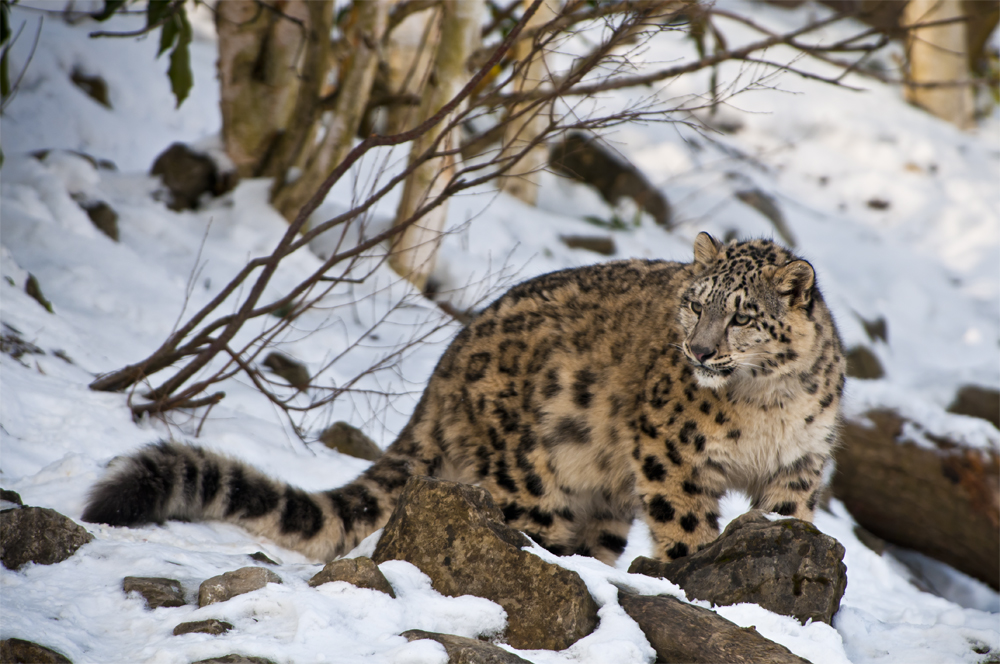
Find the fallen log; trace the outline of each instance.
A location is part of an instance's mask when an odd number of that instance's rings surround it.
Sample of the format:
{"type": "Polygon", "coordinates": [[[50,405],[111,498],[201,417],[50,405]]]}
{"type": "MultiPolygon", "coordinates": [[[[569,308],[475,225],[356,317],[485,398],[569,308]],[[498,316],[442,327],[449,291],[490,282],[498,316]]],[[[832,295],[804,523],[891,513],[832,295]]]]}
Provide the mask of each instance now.
{"type": "Polygon", "coordinates": [[[712,664],[723,662],[730,664],[756,663],[779,664],[808,664],[808,660],[796,656],[786,648],[760,635],[753,627],[743,628],[708,609],[685,603],[671,596],[642,596],[619,591],[619,603],[628,615],[637,623],[656,652],[657,662],[695,664],[701,663],[712,664]]]}
{"type": "Polygon", "coordinates": [[[842,434],[842,446],[836,453],[837,469],[832,482],[833,494],[840,499],[861,526],[883,540],[921,552],[1000,589],[1000,464],[1000,457],[996,450],[972,448],[958,442],[926,435],[933,447],[908,441],[903,434],[905,420],[892,411],[872,411],[866,415],[874,426],[848,420],[842,434]]]}

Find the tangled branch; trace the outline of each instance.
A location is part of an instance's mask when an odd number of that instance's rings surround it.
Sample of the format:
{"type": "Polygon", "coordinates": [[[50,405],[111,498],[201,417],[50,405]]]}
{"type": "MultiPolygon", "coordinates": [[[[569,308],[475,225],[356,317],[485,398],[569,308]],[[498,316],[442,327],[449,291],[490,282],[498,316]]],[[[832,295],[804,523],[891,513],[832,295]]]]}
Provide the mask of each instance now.
{"type": "MultiPolygon", "coordinates": [[[[739,48],[729,48],[712,22],[713,17],[733,18],[730,13],[690,2],[660,1],[592,3],[572,0],[548,23],[525,28],[543,0],[535,0],[518,18],[504,40],[494,46],[459,93],[433,115],[409,131],[390,135],[371,134],[362,139],[330,173],[299,211],[271,253],[252,259],[202,308],[177,328],[157,350],[142,360],[97,378],[90,386],[93,390],[120,391],[147,385],[153,375],[176,366],[165,380],[142,393],[146,401],[132,405],[136,414],[215,405],[225,396],[213,386],[241,373],[252,385],[289,416],[325,405],[355,388],[364,375],[394,367],[407,350],[436,334],[448,321],[421,328],[407,343],[392,350],[363,373],[332,387],[308,385],[322,390],[322,396],[303,404],[300,392],[268,377],[256,367],[259,354],[281,340],[302,313],[324,307],[335,288],[366,281],[387,259],[392,240],[455,194],[501,178],[530,151],[569,131],[595,131],[637,120],[687,122],[677,118],[681,109],[688,118],[692,107],[665,107],[653,94],[643,103],[618,111],[592,115],[579,112],[580,102],[602,92],[643,86],[733,61],[767,64],[842,86],[842,77],[825,78],[770,61],[760,55],[773,46],[786,45],[830,63],[835,53],[867,53],[883,44],[881,39],[865,46],[858,43],[872,33],[864,31],[825,47],[802,44],[802,37],[845,18],[849,13],[838,13],[783,34],[773,34],[749,20],[743,21],[765,36],[739,48]],[[363,222],[376,205],[425,162],[461,152],[460,147],[443,148],[445,138],[456,129],[476,126],[479,120],[489,119],[493,124],[467,137],[465,145],[490,145],[512,121],[525,117],[546,117],[545,126],[535,135],[521,137],[514,151],[507,145],[482,150],[449,173],[438,174],[444,183],[407,218],[382,231],[347,245],[343,242],[306,278],[275,300],[261,303],[262,296],[281,262],[322,234],[363,222]],[[307,222],[337,182],[374,149],[412,142],[419,137],[431,137],[424,152],[411,156],[406,165],[379,183],[350,210],[309,227],[307,222]],[[664,30],[678,30],[697,22],[716,38],[716,49],[692,61],[648,72],[639,71],[628,61],[628,50],[664,30]],[[601,40],[542,86],[517,88],[526,63],[538,54],[554,52],[584,26],[601,27],[601,40]],[[237,344],[236,335],[252,321],[266,321],[250,340],[237,344]],[[512,46],[530,39],[531,53],[519,62],[509,58],[512,46]],[[219,316],[224,304],[237,297],[236,311],[219,316]]],[[[396,8],[396,22],[435,3],[413,0],[396,8]]],[[[318,374],[330,369],[361,343],[356,340],[325,361],[318,374]]],[[[516,4],[502,8],[491,25],[514,19],[516,4]]],[[[383,323],[397,309],[393,306],[380,318],[383,323]]],[[[845,74],[857,65],[841,62],[845,74]]]]}

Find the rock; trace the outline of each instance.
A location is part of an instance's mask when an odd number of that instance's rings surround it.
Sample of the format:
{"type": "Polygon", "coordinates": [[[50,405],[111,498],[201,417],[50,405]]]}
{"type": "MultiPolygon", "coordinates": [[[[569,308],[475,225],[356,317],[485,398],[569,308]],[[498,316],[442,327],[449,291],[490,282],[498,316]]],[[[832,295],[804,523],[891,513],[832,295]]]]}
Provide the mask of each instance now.
{"type": "Polygon", "coordinates": [[[319,440],[329,448],[354,457],[373,461],[379,458],[383,451],[359,429],[339,420],[329,427],[320,435],[319,440]]]}
{"type": "Polygon", "coordinates": [[[70,365],[75,365],[75,363],[69,355],[63,349],[57,349],[52,352],[53,356],[58,358],[70,365]]]}
{"type": "Polygon", "coordinates": [[[446,634],[427,632],[420,630],[409,630],[401,634],[410,641],[425,639],[433,640],[444,646],[449,657],[448,664],[511,664],[528,663],[524,659],[493,644],[469,638],[446,634]]]}
{"type": "Polygon", "coordinates": [[[656,652],[658,662],[674,662],[716,664],[724,662],[728,664],[808,664],[808,661],[793,654],[788,649],[761,636],[753,627],[743,628],[707,609],[685,603],[671,596],[645,596],[619,593],[619,603],[626,613],[637,623],[656,652]]]}
{"type": "Polygon", "coordinates": [[[25,293],[34,299],[50,313],[54,313],[53,307],[50,301],[46,299],[41,290],[40,285],[35,275],[29,274],[25,286],[25,293]]]}
{"type": "Polygon", "coordinates": [[[136,577],[128,576],[123,579],[123,591],[128,594],[134,591],[144,598],[147,608],[151,610],[162,607],[179,607],[185,605],[183,589],[179,581],[173,579],[158,577],[136,577]]]}
{"type": "Polygon", "coordinates": [[[160,176],[169,193],[168,207],[173,210],[195,209],[204,194],[218,196],[231,190],[236,186],[238,179],[234,171],[224,170],[215,159],[182,143],[174,143],[156,158],[150,172],[151,175],[160,176]]]}
{"type": "Polygon", "coordinates": [[[880,316],[873,320],[868,320],[858,315],[858,317],[867,335],[872,342],[879,340],[888,344],[888,336],[887,323],[884,317],[880,316]]]}
{"type": "Polygon", "coordinates": [[[74,155],[87,161],[96,169],[117,171],[117,165],[111,160],[103,158],[98,158],[84,152],[73,150],[56,150],[42,149],[29,153],[32,157],[40,161],[44,161],[51,152],[62,152],[74,155]]]}
{"type": "Polygon", "coordinates": [[[632,198],[638,207],[642,208],[654,218],[657,224],[669,230],[672,226],[672,211],[666,198],[636,167],[602,145],[599,140],[580,133],[570,133],[565,140],[552,147],[548,162],[557,172],[594,187],[609,204],[616,205],[622,197],[632,198]]]}
{"type": "Polygon", "coordinates": [[[16,492],[0,488],[0,501],[4,501],[18,507],[22,507],[24,506],[20,495],[16,492]]]}
{"type": "Polygon", "coordinates": [[[757,188],[737,191],[735,195],[740,201],[756,210],[763,216],[770,221],[788,248],[794,248],[796,244],[795,239],[786,222],[783,214],[775,198],[769,194],[757,188]]]}
{"type": "Polygon", "coordinates": [[[17,638],[11,638],[0,641],[0,663],[5,664],[72,664],[70,660],[60,653],[35,643],[17,638]]]}
{"type": "Polygon", "coordinates": [[[773,612],[794,617],[804,623],[809,619],[829,624],[837,611],[847,583],[843,546],[834,539],[823,534],[810,523],[792,517],[773,521],[759,511],[752,511],[735,519],[717,540],[699,552],[668,563],[641,557],[634,560],[628,571],[668,579],[682,587],[689,597],[710,601],[716,605],[755,603],[773,612]]]}
{"type": "Polygon", "coordinates": [[[191,664],[275,664],[272,660],[265,658],[234,653],[226,655],[197,661],[191,664]]]}
{"type": "Polygon", "coordinates": [[[605,236],[562,235],[561,235],[558,237],[567,247],[584,249],[590,251],[603,255],[609,256],[615,254],[617,250],[613,238],[605,236]]]}
{"type": "Polygon", "coordinates": [[[353,558],[336,560],[326,564],[322,570],[310,579],[308,583],[312,587],[335,581],[345,581],[360,588],[373,589],[387,594],[394,599],[396,596],[392,587],[381,571],[370,558],[364,557],[353,558]]]}
{"type": "Polygon", "coordinates": [[[874,552],[880,556],[884,555],[887,543],[882,539],[878,537],[859,525],[854,525],[852,531],[859,541],[874,552]]]}
{"type": "Polygon", "coordinates": [[[524,535],[506,526],[503,515],[486,490],[478,487],[424,477],[416,477],[409,480],[401,493],[372,557],[376,564],[395,559],[409,561],[427,574],[436,590],[447,596],[473,595],[489,599],[501,605],[508,613],[507,643],[516,648],[562,650],[593,631],[597,624],[597,606],[582,580],[576,573],[546,562],[521,548],[531,543],[524,535]]]}
{"type": "Polygon", "coordinates": [[[118,215],[110,205],[103,201],[89,199],[83,196],[74,195],[73,198],[87,214],[95,227],[115,242],[119,242],[118,215]]]}
{"type": "Polygon", "coordinates": [[[983,581],[996,589],[1000,588],[1000,465],[1000,455],[996,450],[966,446],[959,441],[944,439],[926,433],[919,443],[905,439],[904,428],[917,434],[922,430],[918,422],[908,422],[893,411],[871,411],[860,421],[847,421],[841,432],[841,445],[836,452],[836,469],[832,481],[833,495],[841,500],[861,526],[886,542],[918,551],[983,581]]]}
{"type": "Polygon", "coordinates": [[[291,385],[299,390],[306,390],[310,384],[310,376],[308,371],[303,364],[284,355],[278,352],[271,352],[261,364],[270,369],[276,374],[287,381],[291,385]]]}
{"type": "Polygon", "coordinates": [[[274,566],[279,564],[267,556],[267,555],[260,551],[248,555],[249,557],[255,561],[274,566]]]}
{"type": "Polygon", "coordinates": [[[9,569],[17,569],[29,562],[48,565],[60,562],[70,557],[83,545],[91,541],[94,537],[83,528],[68,518],[51,509],[36,507],[24,507],[20,509],[6,510],[0,513],[0,559],[3,565],[9,569]]]}
{"type": "Polygon", "coordinates": [[[71,81],[86,94],[93,99],[110,110],[112,107],[109,96],[108,86],[105,80],[100,75],[89,75],[85,73],[78,68],[74,68],[70,76],[71,81]]]}
{"type": "Polygon", "coordinates": [[[973,385],[966,385],[959,390],[954,401],[948,408],[948,412],[976,417],[987,420],[1000,430],[1000,391],[994,389],[973,385]]]}
{"type": "Polygon", "coordinates": [[[877,356],[868,348],[864,346],[855,346],[848,350],[846,355],[847,365],[847,375],[853,377],[863,379],[878,379],[884,377],[884,370],[877,356]]]}
{"type": "Polygon", "coordinates": [[[875,197],[875,198],[869,199],[866,203],[868,207],[874,210],[883,211],[888,209],[891,207],[891,203],[887,200],[875,197]]]}
{"type": "Polygon", "coordinates": [[[233,625],[227,622],[214,619],[208,619],[199,621],[180,623],[174,628],[173,633],[176,636],[191,633],[206,633],[212,635],[218,635],[223,634],[233,629],[233,625]]]}
{"type": "Polygon", "coordinates": [[[282,583],[280,577],[273,572],[261,567],[246,567],[205,580],[199,587],[199,606],[203,607],[215,603],[226,601],[238,595],[250,592],[265,587],[267,583],[282,583]]]}
{"type": "Polygon", "coordinates": [[[22,365],[29,366],[20,358],[26,354],[46,354],[43,350],[34,344],[23,339],[20,331],[7,323],[3,323],[3,330],[0,334],[0,351],[19,361],[22,365]]]}

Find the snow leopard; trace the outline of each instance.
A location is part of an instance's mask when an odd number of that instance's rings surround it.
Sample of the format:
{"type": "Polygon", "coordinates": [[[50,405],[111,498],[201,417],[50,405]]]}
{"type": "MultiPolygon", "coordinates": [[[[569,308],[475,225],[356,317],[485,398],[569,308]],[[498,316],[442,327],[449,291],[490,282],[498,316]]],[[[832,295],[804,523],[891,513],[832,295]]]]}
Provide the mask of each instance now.
{"type": "Polygon", "coordinates": [[[745,492],[755,508],[812,521],[836,441],[846,365],[841,342],[810,263],[768,239],[721,242],[704,232],[695,238],[692,262],[630,259],[556,271],[517,284],[482,311],[458,333],[440,359],[408,423],[382,456],[354,481],[326,491],[308,492],[271,478],[244,463],[192,445],[170,442],[155,443],[119,460],[91,492],[83,520],[127,527],[172,520],[224,520],[314,559],[328,561],[344,554],[386,523],[406,482],[414,476],[427,476],[478,485],[488,490],[507,522],[556,555],[587,554],[612,565],[623,552],[634,520],[640,516],[648,525],[656,558],[667,562],[691,554],[719,536],[720,498],[730,489],[745,492]]]}

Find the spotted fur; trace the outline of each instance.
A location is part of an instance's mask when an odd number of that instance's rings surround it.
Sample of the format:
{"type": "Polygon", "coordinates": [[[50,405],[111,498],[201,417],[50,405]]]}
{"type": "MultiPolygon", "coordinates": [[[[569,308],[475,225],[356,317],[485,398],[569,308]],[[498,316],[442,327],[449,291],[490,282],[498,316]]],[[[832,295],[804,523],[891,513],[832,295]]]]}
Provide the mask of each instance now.
{"type": "Polygon", "coordinates": [[[441,359],[409,423],[383,457],[353,483],[327,492],[307,493],[276,482],[238,462],[190,446],[163,443],[140,450],[95,488],[83,519],[123,526],[174,519],[230,521],[314,558],[327,560],[342,554],[385,523],[407,478],[427,474],[488,488],[509,523],[557,554],[586,554],[611,563],[622,553],[633,518],[639,513],[650,526],[657,557],[667,560],[685,556],[718,536],[719,498],[729,487],[744,490],[759,508],[809,520],[813,517],[824,469],[833,450],[844,378],[844,354],[832,319],[816,286],[813,267],[766,239],[722,245],[704,232],[696,238],[693,263],[628,260],[554,272],[513,287],[459,333],[441,359]]]}

